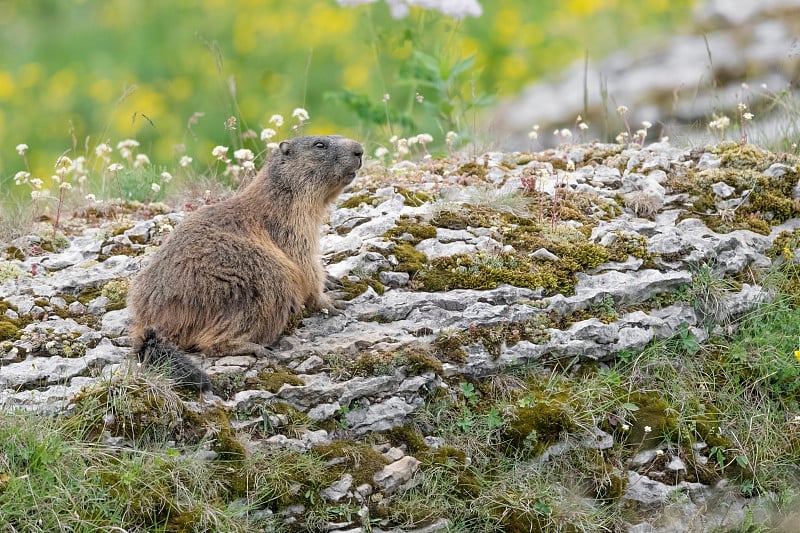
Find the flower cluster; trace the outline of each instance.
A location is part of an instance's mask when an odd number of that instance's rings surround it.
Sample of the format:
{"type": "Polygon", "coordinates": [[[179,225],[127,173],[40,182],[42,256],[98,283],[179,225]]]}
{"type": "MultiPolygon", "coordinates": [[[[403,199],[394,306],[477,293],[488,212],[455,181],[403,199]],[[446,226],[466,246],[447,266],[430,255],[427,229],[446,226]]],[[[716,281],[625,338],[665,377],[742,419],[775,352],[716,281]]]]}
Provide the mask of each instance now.
{"type": "MultiPolygon", "coordinates": [[[[409,15],[410,7],[417,6],[427,9],[438,11],[447,16],[453,17],[455,19],[461,19],[467,16],[478,17],[482,16],[482,6],[475,0],[386,0],[393,18],[404,18],[409,15]]],[[[369,3],[373,3],[377,0],[337,0],[340,5],[345,6],[351,6],[369,3]]]]}

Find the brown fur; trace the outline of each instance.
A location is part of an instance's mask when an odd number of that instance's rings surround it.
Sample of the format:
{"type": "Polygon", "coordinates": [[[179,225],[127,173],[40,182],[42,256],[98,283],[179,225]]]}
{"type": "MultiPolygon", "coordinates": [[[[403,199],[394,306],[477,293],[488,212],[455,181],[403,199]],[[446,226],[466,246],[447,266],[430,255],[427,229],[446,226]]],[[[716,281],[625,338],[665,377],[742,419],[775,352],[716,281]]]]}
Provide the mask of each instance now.
{"type": "MultiPolygon", "coordinates": [[[[354,177],[361,164],[362,146],[355,141],[337,136],[303,137],[283,142],[253,182],[233,197],[218,204],[205,207],[188,216],[154,255],[150,262],[133,280],[128,301],[132,316],[131,335],[140,358],[148,362],[154,337],[176,347],[174,359],[184,358],[180,351],[197,351],[209,355],[228,355],[248,353],[264,356],[268,351],[263,347],[277,340],[293,314],[300,311],[303,305],[310,310],[333,309],[333,302],[324,292],[325,272],[319,260],[319,229],[326,217],[329,206],[354,177]]],[[[187,378],[183,384],[207,389],[207,378],[197,371],[206,381],[199,384],[187,378]]],[[[169,355],[158,358],[169,363],[169,355]]]]}

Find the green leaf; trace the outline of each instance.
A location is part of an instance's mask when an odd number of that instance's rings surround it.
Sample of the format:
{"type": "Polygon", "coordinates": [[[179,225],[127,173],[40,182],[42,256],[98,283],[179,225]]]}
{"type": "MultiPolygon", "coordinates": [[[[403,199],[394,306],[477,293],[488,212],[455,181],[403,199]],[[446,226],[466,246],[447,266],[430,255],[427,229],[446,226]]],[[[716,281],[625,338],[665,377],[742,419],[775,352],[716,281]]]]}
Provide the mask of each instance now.
{"type": "Polygon", "coordinates": [[[632,403],[628,402],[622,404],[622,408],[626,409],[626,410],[634,412],[639,410],[638,406],[632,403]]]}

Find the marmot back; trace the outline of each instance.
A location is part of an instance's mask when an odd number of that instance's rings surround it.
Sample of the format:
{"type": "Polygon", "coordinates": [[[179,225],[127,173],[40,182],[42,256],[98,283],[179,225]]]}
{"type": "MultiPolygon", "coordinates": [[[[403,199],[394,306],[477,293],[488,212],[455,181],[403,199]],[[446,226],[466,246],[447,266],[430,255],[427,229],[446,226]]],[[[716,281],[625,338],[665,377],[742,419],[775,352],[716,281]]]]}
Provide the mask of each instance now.
{"type": "Polygon", "coordinates": [[[186,351],[215,356],[251,353],[261,357],[269,355],[265,345],[273,343],[283,331],[292,315],[301,311],[304,306],[311,310],[334,309],[332,300],[324,292],[325,272],[319,260],[319,229],[326,217],[330,205],[353,179],[361,165],[363,148],[358,142],[338,136],[312,136],[283,141],[253,182],[230,199],[198,210],[180,223],[146,266],[133,278],[128,300],[132,318],[131,334],[136,352],[142,362],[163,365],[179,384],[203,390],[209,389],[208,377],[189,362],[186,351]]]}

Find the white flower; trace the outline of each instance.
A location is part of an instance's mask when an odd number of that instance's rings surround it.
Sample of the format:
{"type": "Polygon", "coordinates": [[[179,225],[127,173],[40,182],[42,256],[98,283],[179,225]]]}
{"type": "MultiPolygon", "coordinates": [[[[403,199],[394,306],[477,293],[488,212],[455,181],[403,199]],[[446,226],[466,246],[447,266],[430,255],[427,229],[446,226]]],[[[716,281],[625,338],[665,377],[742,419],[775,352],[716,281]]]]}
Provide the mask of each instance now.
{"type": "Polygon", "coordinates": [[[133,139],[126,139],[121,141],[117,144],[117,148],[118,150],[122,150],[124,148],[132,149],[133,148],[140,146],[139,142],[133,139]]]}
{"type": "Polygon", "coordinates": [[[747,108],[747,107],[744,103],[740,102],[739,104],[738,102],[737,108],[740,113],[745,111],[747,108]]]}
{"type": "Polygon", "coordinates": [[[383,95],[382,102],[384,103],[388,102],[390,99],[390,94],[386,93],[383,95]]]}
{"type": "Polygon", "coordinates": [[[155,182],[151,184],[151,190],[155,193],[157,193],[161,190],[161,186],[157,183],[155,183],[155,182]]]}
{"type": "Polygon", "coordinates": [[[617,111],[620,115],[624,115],[628,110],[627,106],[621,105],[619,107],[618,105],[617,111]]]}
{"type": "Polygon", "coordinates": [[[33,178],[29,180],[29,183],[33,189],[37,190],[41,189],[43,185],[43,181],[41,179],[37,178],[33,178]]]}
{"type": "Polygon", "coordinates": [[[253,152],[249,149],[243,148],[245,149],[239,149],[234,152],[234,156],[237,160],[242,161],[249,161],[253,160],[254,156],[253,152]]]}
{"type": "Polygon", "coordinates": [[[279,144],[275,142],[271,142],[266,145],[267,149],[271,151],[277,150],[279,146],[279,144]]]}
{"type": "Polygon", "coordinates": [[[69,157],[65,156],[60,156],[57,160],[54,166],[57,167],[62,167],[62,168],[66,169],[71,166],[73,162],[69,157]]]}
{"type": "Polygon", "coordinates": [[[51,178],[54,182],[59,183],[61,183],[62,179],[61,176],[57,175],[52,175],[51,178]]]}
{"type": "Polygon", "coordinates": [[[275,127],[280,127],[284,124],[284,119],[282,115],[278,114],[273,114],[275,115],[272,115],[268,122],[275,125],[275,127]]]}
{"type": "Polygon", "coordinates": [[[72,184],[68,182],[65,181],[61,183],[60,182],[59,189],[70,190],[72,189],[72,184]]]}
{"type": "Polygon", "coordinates": [[[46,196],[46,191],[44,191],[32,190],[30,194],[32,200],[37,200],[41,198],[46,196]]]}
{"type": "Polygon", "coordinates": [[[559,134],[562,138],[566,139],[572,136],[572,134],[570,130],[565,128],[561,130],[560,130],[559,134]]]}
{"type": "Polygon", "coordinates": [[[538,137],[538,132],[534,130],[531,130],[528,134],[529,139],[532,140],[536,140],[538,137]]]}
{"type": "Polygon", "coordinates": [[[220,160],[226,159],[228,148],[229,147],[218,145],[212,149],[212,156],[220,160]]]}
{"type": "Polygon", "coordinates": [[[730,119],[726,116],[721,116],[710,122],[707,126],[711,129],[724,129],[730,125],[730,119]]]}
{"type": "Polygon", "coordinates": [[[589,125],[584,122],[580,122],[578,125],[578,126],[581,131],[585,131],[589,129],[589,125]]]}
{"type": "Polygon", "coordinates": [[[193,159],[189,156],[183,155],[179,160],[179,165],[184,168],[189,166],[192,163],[193,159]]]}
{"type": "Polygon", "coordinates": [[[21,143],[16,146],[16,150],[20,156],[24,156],[29,147],[27,144],[21,143]]]}
{"type": "Polygon", "coordinates": [[[630,426],[627,424],[622,424],[621,429],[623,431],[628,431],[630,430],[630,426]]]}
{"type": "Polygon", "coordinates": [[[112,149],[107,143],[100,143],[95,149],[95,154],[99,157],[104,157],[108,154],[111,153],[112,149]]]}
{"type": "Polygon", "coordinates": [[[309,115],[307,111],[305,109],[301,108],[295,108],[292,114],[292,117],[296,118],[299,122],[303,122],[309,119],[309,115]]]}
{"type": "Polygon", "coordinates": [[[652,430],[651,426],[647,425],[645,425],[643,429],[644,433],[650,433],[652,430]]]}
{"type": "Polygon", "coordinates": [[[247,160],[242,163],[242,167],[246,170],[254,170],[255,166],[254,162],[250,160],[247,160]]]}
{"type": "Polygon", "coordinates": [[[657,450],[656,451],[656,456],[658,456],[659,457],[664,455],[664,454],[663,450],[659,450],[661,449],[657,450]]]}
{"type": "Polygon", "coordinates": [[[753,113],[747,112],[742,115],[744,120],[748,121],[753,119],[754,117],[753,113]]]}
{"type": "Polygon", "coordinates": [[[150,163],[149,157],[145,154],[137,154],[135,160],[134,164],[134,168],[140,168],[150,163]]]}
{"type": "Polygon", "coordinates": [[[110,172],[117,172],[123,169],[124,168],[122,164],[118,163],[114,163],[110,165],[109,165],[107,169],[110,172]]]}
{"type": "Polygon", "coordinates": [[[430,143],[432,143],[434,139],[433,139],[432,135],[425,133],[421,134],[420,133],[417,137],[419,142],[424,145],[430,143]]]}
{"type": "Polygon", "coordinates": [[[78,183],[82,186],[87,182],[88,178],[88,176],[84,174],[81,174],[77,179],[78,183]]]}
{"type": "Polygon", "coordinates": [[[276,131],[270,128],[266,128],[261,131],[260,136],[261,141],[265,141],[265,142],[272,138],[276,135],[276,131]]]}
{"type": "Polygon", "coordinates": [[[161,178],[163,182],[168,183],[172,180],[173,176],[169,172],[165,171],[161,173],[161,178]]]}
{"type": "Polygon", "coordinates": [[[452,144],[458,136],[457,132],[452,131],[448,131],[446,134],[446,141],[448,144],[452,144]]]}
{"type": "Polygon", "coordinates": [[[413,137],[409,137],[407,140],[408,145],[412,145],[412,146],[418,143],[419,141],[419,136],[411,136],[413,137]]]}
{"type": "Polygon", "coordinates": [[[378,147],[375,151],[374,156],[378,159],[382,159],[387,155],[388,155],[389,151],[387,148],[383,147],[378,147]]]}
{"type": "Polygon", "coordinates": [[[90,202],[95,202],[96,200],[96,195],[90,193],[85,196],[85,199],[90,202]]]}
{"type": "MultiPolygon", "coordinates": [[[[477,0],[386,0],[390,10],[391,14],[395,18],[403,18],[407,16],[412,6],[418,6],[422,8],[438,11],[443,14],[458,19],[463,18],[467,16],[478,17],[482,16],[482,8],[477,0]]],[[[340,5],[345,6],[349,6],[375,2],[375,0],[337,0],[340,5]]]]}
{"type": "Polygon", "coordinates": [[[398,136],[396,135],[392,135],[394,136],[390,137],[389,142],[394,145],[398,140],[398,136]]]}
{"type": "Polygon", "coordinates": [[[645,129],[648,129],[652,127],[652,123],[649,121],[644,121],[643,120],[642,125],[645,129]]]}
{"type": "Polygon", "coordinates": [[[14,180],[16,185],[20,185],[22,183],[26,182],[30,177],[30,173],[26,171],[20,171],[15,174],[14,180]]]}

